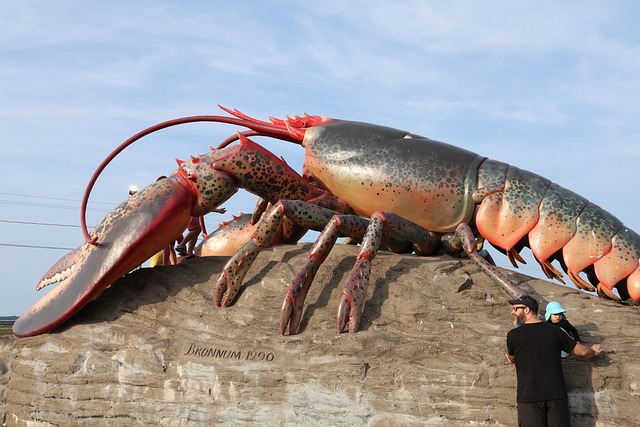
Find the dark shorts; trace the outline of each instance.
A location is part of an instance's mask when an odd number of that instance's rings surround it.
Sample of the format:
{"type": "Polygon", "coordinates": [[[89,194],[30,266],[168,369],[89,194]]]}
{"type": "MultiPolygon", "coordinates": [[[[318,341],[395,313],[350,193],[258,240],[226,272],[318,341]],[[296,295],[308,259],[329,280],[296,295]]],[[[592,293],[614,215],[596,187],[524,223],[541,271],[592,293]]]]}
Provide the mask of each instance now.
{"type": "Polygon", "coordinates": [[[570,427],[570,419],[567,399],[552,400],[536,402],[518,402],[518,427],[570,427]]]}

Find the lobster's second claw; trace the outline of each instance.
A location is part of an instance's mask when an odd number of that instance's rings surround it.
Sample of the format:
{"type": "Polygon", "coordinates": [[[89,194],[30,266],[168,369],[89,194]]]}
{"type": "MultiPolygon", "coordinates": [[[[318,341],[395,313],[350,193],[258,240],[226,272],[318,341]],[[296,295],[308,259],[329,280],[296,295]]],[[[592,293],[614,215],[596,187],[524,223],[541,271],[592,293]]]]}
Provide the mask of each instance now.
{"type": "Polygon", "coordinates": [[[252,214],[241,214],[232,220],[223,223],[200,244],[196,247],[195,252],[197,256],[207,257],[208,256],[231,256],[238,252],[243,245],[249,240],[256,227],[251,222],[252,214]]]}

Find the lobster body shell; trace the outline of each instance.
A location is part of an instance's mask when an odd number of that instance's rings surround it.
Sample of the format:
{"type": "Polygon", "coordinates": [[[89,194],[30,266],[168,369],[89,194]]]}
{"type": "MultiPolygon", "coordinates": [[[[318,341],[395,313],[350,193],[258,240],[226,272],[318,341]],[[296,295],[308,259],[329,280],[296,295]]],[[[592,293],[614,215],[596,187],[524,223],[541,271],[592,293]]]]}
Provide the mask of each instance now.
{"type": "Polygon", "coordinates": [[[472,218],[475,206],[471,196],[476,186],[478,165],[486,158],[461,148],[391,128],[356,122],[336,120],[326,125],[314,127],[307,130],[303,144],[305,148],[305,167],[314,179],[336,196],[346,201],[357,213],[368,217],[381,210],[395,213],[434,232],[453,232],[459,223],[468,223],[472,218]]]}

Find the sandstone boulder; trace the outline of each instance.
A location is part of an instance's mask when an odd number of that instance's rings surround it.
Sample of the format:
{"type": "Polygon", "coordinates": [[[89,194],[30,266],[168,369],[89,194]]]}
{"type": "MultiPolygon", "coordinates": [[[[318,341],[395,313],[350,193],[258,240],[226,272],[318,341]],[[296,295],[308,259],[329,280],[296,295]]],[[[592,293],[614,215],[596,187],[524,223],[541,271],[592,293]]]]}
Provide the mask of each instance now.
{"type": "MultiPolygon", "coordinates": [[[[338,245],[321,268],[309,294],[299,335],[281,336],[278,330],[279,313],[287,283],[306,259],[309,244],[277,247],[263,252],[252,266],[238,300],[228,309],[215,309],[211,302],[211,287],[227,258],[194,258],[175,266],[137,270],[119,280],[60,329],[49,334],[23,339],[0,337],[0,419],[8,426],[91,425],[268,425],[401,426],[516,425],[515,368],[505,359],[505,337],[512,324],[507,294],[480,271],[472,261],[445,256],[428,258],[380,253],[373,263],[372,280],[359,333],[337,335],[335,319],[340,291],[358,252],[355,246],[338,245]]],[[[563,360],[574,426],[640,426],[640,316],[637,307],[625,307],[563,286],[509,272],[511,278],[539,300],[542,308],[553,299],[561,302],[586,343],[602,343],[606,352],[593,362],[570,358],[563,360]]]]}

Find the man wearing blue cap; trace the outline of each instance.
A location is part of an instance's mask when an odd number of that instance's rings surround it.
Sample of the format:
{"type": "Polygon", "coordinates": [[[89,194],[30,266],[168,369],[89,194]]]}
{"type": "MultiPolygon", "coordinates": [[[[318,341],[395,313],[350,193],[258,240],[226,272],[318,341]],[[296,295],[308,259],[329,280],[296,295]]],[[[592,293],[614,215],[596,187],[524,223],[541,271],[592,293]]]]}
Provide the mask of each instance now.
{"type": "Polygon", "coordinates": [[[517,381],[518,425],[522,427],[533,426],[570,426],[567,392],[561,362],[561,352],[563,351],[585,359],[590,359],[600,354],[602,348],[598,343],[588,347],[575,341],[563,330],[541,320],[538,315],[538,302],[532,297],[527,295],[508,301],[512,306],[511,311],[517,327],[507,333],[507,359],[516,365],[517,381]]]}

